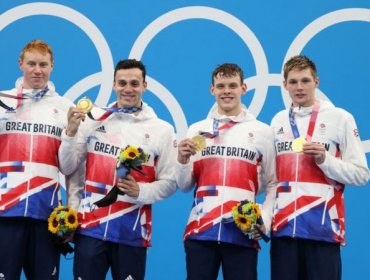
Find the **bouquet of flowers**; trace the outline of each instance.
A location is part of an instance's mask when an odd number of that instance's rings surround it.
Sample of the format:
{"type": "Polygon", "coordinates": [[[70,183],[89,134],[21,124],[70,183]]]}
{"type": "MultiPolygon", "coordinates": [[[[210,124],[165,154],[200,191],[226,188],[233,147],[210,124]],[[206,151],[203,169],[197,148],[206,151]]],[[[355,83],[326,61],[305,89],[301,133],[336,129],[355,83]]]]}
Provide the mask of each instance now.
{"type": "MultiPolygon", "coordinates": [[[[122,179],[126,177],[130,174],[131,170],[135,170],[143,175],[146,175],[141,171],[142,167],[142,164],[146,163],[149,159],[149,155],[147,154],[139,147],[129,145],[122,149],[117,159],[117,163],[116,168],[117,177],[122,179]]],[[[109,205],[116,201],[118,194],[124,195],[125,193],[119,190],[117,186],[113,186],[111,190],[105,197],[98,201],[93,204],[99,207],[104,207],[109,205]]]]}
{"type": "Polygon", "coordinates": [[[78,222],[77,215],[76,211],[69,206],[57,206],[50,215],[48,219],[48,228],[50,232],[56,235],[55,239],[55,244],[58,250],[64,255],[68,253],[72,253],[73,249],[68,242],[65,241],[65,239],[71,236],[73,232],[78,228],[78,222]]]}
{"type": "Polygon", "coordinates": [[[262,225],[263,223],[260,207],[255,203],[248,200],[243,200],[236,205],[232,209],[232,216],[234,221],[239,229],[246,235],[251,239],[253,239],[253,231],[256,229],[264,240],[268,243],[269,239],[256,225],[258,224],[262,225]]]}

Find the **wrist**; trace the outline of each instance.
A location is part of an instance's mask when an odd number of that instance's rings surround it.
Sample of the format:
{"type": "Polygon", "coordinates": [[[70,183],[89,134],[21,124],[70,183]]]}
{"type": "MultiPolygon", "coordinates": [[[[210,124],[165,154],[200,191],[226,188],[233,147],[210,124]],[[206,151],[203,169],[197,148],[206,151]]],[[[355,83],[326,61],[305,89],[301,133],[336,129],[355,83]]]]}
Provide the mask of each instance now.
{"type": "Polygon", "coordinates": [[[65,130],[65,134],[70,137],[74,137],[76,135],[76,131],[74,131],[67,127],[65,130]]]}

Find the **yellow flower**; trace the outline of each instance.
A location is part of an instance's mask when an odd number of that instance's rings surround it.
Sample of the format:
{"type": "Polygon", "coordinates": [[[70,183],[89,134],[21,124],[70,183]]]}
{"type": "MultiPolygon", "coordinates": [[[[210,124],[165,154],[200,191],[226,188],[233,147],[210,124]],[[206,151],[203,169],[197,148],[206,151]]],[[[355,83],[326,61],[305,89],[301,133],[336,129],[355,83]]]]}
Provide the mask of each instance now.
{"type": "Polygon", "coordinates": [[[251,230],[251,224],[250,220],[246,219],[246,217],[242,214],[237,214],[235,218],[235,222],[238,227],[244,232],[251,230]]]}
{"type": "Polygon", "coordinates": [[[57,233],[59,226],[59,224],[57,218],[56,213],[53,212],[49,217],[48,220],[48,230],[52,233],[57,233]]]}
{"type": "Polygon", "coordinates": [[[261,211],[258,205],[257,204],[253,204],[252,207],[252,211],[257,217],[257,218],[261,217],[261,211]]]}
{"type": "Polygon", "coordinates": [[[242,200],[244,201],[239,202],[234,206],[232,208],[232,213],[231,213],[234,221],[237,227],[241,229],[241,231],[245,234],[251,234],[254,228],[254,225],[258,223],[258,220],[261,216],[261,211],[259,207],[256,203],[246,200],[242,200]]]}
{"type": "Polygon", "coordinates": [[[130,146],[126,148],[123,152],[123,154],[124,158],[129,159],[133,159],[131,160],[135,159],[135,158],[140,156],[140,152],[139,151],[136,147],[132,146],[130,146]]]}
{"type": "Polygon", "coordinates": [[[58,206],[52,211],[56,213],[59,211],[61,211],[65,209],[66,207],[61,205],[59,206],[58,206]]]}
{"type": "Polygon", "coordinates": [[[78,226],[78,222],[77,215],[76,211],[69,206],[57,206],[50,215],[48,219],[48,229],[51,233],[56,234],[59,236],[63,236],[63,235],[72,233],[78,226]]]}
{"type": "Polygon", "coordinates": [[[65,222],[67,227],[71,230],[75,230],[78,226],[78,221],[76,212],[71,208],[69,208],[69,210],[66,216],[65,222]]]}

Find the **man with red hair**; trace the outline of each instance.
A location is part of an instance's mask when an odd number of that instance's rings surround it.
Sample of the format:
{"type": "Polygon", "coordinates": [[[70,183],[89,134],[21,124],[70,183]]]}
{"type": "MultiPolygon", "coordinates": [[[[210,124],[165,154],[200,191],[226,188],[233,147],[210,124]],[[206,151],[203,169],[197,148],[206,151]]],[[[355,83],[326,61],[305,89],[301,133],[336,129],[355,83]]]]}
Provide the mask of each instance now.
{"type": "Polygon", "coordinates": [[[24,47],[19,57],[19,66],[24,76],[19,78],[14,89],[0,93],[0,246],[1,250],[0,259],[0,275],[5,279],[19,279],[23,268],[27,279],[58,279],[60,254],[54,245],[51,234],[48,230],[47,220],[54,207],[58,206],[60,199],[60,195],[58,151],[61,141],[61,133],[66,124],[66,115],[71,102],[56,93],[53,84],[48,80],[53,69],[53,54],[49,45],[40,40],[33,40],[24,47]]]}

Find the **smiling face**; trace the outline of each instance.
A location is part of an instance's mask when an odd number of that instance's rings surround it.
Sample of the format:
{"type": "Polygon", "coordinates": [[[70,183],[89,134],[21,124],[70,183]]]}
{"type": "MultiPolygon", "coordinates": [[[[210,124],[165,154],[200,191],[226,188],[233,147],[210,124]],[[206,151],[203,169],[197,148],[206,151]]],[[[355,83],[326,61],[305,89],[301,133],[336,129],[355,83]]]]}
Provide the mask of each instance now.
{"type": "Polygon", "coordinates": [[[308,68],[301,70],[292,70],[288,72],[286,80],[284,82],[284,88],[288,91],[293,103],[293,106],[297,106],[308,107],[313,105],[315,101],[315,91],[319,83],[319,79],[313,75],[311,70],[308,68]]]}
{"type": "Polygon", "coordinates": [[[241,99],[242,95],[246,92],[247,87],[245,83],[242,83],[239,75],[225,76],[221,73],[218,73],[213,79],[213,83],[211,86],[211,91],[215,98],[218,105],[218,113],[228,116],[237,116],[241,111],[241,99]]]}
{"type": "Polygon", "coordinates": [[[29,51],[26,51],[20,59],[19,64],[20,68],[24,75],[23,88],[28,89],[40,89],[45,88],[49,80],[50,75],[53,69],[53,65],[52,60],[50,53],[46,52],[41,52],[37,50],[33,50],[29,51]]]}
{"type": "Polygon", "coordinates": [[[117,95],[117,106],[122,108],[126,108],[135,106],[136,107],[140,107],[143,93],[146,89],[147,85],[143,78],[143,72],[138,68],[131,68],[129,69],[120,69],[116,71],[113,87],[117,95]]]}

